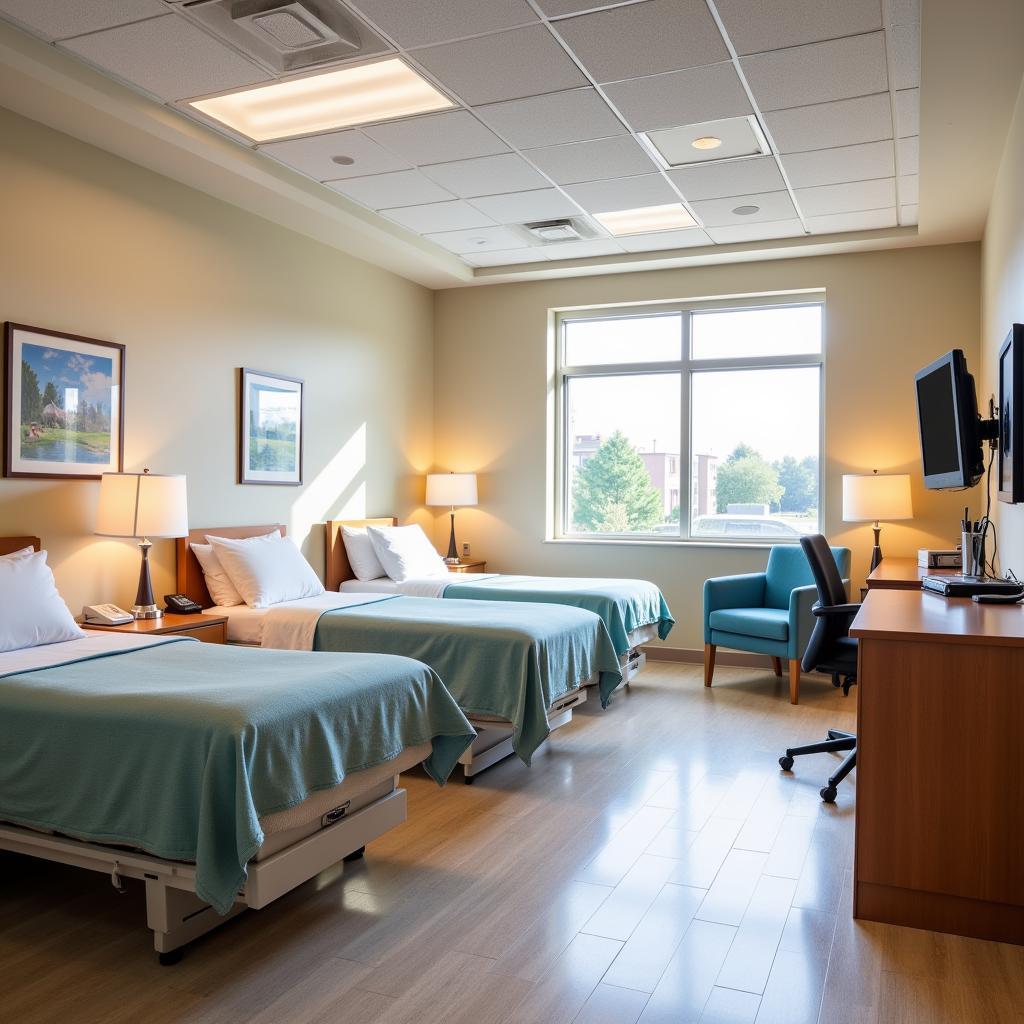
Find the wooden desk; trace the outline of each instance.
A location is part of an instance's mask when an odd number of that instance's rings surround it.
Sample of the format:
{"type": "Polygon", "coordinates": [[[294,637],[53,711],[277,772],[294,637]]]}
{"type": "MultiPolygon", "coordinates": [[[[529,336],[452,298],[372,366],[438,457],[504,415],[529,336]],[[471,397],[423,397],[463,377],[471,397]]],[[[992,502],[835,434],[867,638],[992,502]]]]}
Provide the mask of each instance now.
{"type": "Polygon", "coordinates": [[[1024,791],[1020,739],[1024,721],[1024,606],[978,605],[966,599],[948,599],[922,591],[872,589],[852,625],[850,634],[859,638],[858,719],[854,917],[1024,945],[1024,791]]]}
{"type": "Polygon", "coordinates": [[[877,568],[870,573],[866,580],[868,590],[885,589],[916,590],[920,589],[921,579],[926,575],[946,575],[960,573],[960,569],[926,569],[918,566],[916,558],[904,557],[886,557],[880,562],[877,568]]]}

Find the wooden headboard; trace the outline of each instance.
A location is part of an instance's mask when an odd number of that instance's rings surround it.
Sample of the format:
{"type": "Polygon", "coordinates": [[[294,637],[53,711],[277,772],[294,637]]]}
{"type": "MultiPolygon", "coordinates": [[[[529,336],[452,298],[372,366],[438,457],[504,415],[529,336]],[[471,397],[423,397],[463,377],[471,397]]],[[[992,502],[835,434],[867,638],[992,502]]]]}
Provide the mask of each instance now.
{"type": "Polygon", "coordinates": [[[31,546],[37,552],[41,550],[41,541],[39,537],[25,536],[19,537],[0,537],[0,556],[12,553],[31,546]]]}
{"type": "Polygon", "coordinates": [[[393,517],[338,521],[332,519],[325,524],[325,554],[326,558],[325,575],[325,585],[328,590],[337,591],[343,582],[356,578],[349,561],[341,532],[341,527],[361,528],[369,526],[387,527],[397,525],[397,518],[393,517]]]}
{"type": "Polygon", "coordinates": [[[187,537],[176,539],[176,582],[177,592],[185,595],[205,608],[211,607],[214,603],[207,589],[201,566],[190,546],[191,543],[206,543],[206,537],[210,535],[232,539],[242,539],[269,534],[278,529],[282,536],[286,536],[286,526],[279,524],[233,527],[219,527],[190,530],[187,537]]]}

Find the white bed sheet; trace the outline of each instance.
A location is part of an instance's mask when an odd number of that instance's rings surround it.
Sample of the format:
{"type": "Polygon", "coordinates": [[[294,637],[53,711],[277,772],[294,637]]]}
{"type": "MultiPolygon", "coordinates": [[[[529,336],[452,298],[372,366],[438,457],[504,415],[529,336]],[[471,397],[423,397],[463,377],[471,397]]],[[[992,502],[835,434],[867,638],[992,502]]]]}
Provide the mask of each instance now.
{"type": "Polygon", "coordinates": [[[0,654],[0,677],[44,668],[117,650],[126,650],[165,641],[165,636],[148,636],[115,632],[87,631],[85,637],[64,642],[44,645],[0,654]]]}
{"type": "MultiPolygon", "coordinates": [[[[454,577],[450,574],[443,577],[412,578],[399,583],[387,577],[368,581],[354,580],[344,581],[341,585],[341,593],[380,594],[397,594],[407,596],[438,598],[443,596],[445,589],[453,583],[466,581],[464,577],[454,577]]],[[[493,574],[474,575],[474,580],[492,578],[493,574]]]]}
{"type": "Polygon", "coordinates": [[[243,604],[236,606],[214,606],[204,610],[209,614],[227,617],[226,630],[226,639],[230,643],[260,646],[262,640],[263,622],[268,609],[256,609],[243,604]]]}
{"type": "MultiPolygon", "coordinates": [[[[276,610],[291,609],[306,612],[307,625],[314,624],[323,612],[353,604],[366,603],[363,595],[356,597],[328,591],[316,597],[278,603],[267,608],[254,608],[247,605],[231,606],[215,606],[205,609],[208,613],[227,617],[226,638],[229,643],[262,646],[265,625],[268,615],[276,610]]],[[[312,649],[312,629],[305,643],[288,642],[274,645],[287,649],[308,650],[312,649]]]]}

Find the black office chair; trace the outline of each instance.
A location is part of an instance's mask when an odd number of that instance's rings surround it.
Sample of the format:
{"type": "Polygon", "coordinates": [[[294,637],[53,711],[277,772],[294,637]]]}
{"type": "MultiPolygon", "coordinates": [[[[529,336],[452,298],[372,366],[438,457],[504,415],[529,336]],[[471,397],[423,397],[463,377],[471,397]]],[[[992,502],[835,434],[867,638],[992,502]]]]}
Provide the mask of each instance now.
{"type": "MultiPolygon", "coordinates": [[[[826,538],[820,534],[801,538],[800,543],[812,571],[818,593],[818,601],[812,610],[816,620],[800,666],[805,672],[822,671],[832,674],[833,686],[842,686],[845,697],[856,680],[857,658],[857,640],[849,636],[849,626],[861,605],[847,603],[845,587],[826,538]]],[[[838,730],[828,729],[828,740],[788,749],[778,762],[785,772],[793,767],[794,757],[812,753],[851,751],[820,791],[822,800],[831,804],[836,798],[838,785],[856,765],[856,735],[838,730]]]]}

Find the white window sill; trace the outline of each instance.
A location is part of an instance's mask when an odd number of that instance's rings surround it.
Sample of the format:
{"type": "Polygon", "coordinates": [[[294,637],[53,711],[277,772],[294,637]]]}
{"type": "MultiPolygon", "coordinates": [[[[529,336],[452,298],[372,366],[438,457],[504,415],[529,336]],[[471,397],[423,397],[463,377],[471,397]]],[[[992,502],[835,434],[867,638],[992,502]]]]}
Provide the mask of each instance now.
{"type": "Polygon", "coordinates": [[[750,541],[718,539],[699,540],[695,539],[669,538],[664,539],[616,537],[598,538],[572,537],[556,537],[547,539],[542,543],[560,545],[604,546],[703,548],[720,548],[750,550],[768,550],[777,544],[794,545],[799,542],[799,538],[784,538],[750,541]]]}

